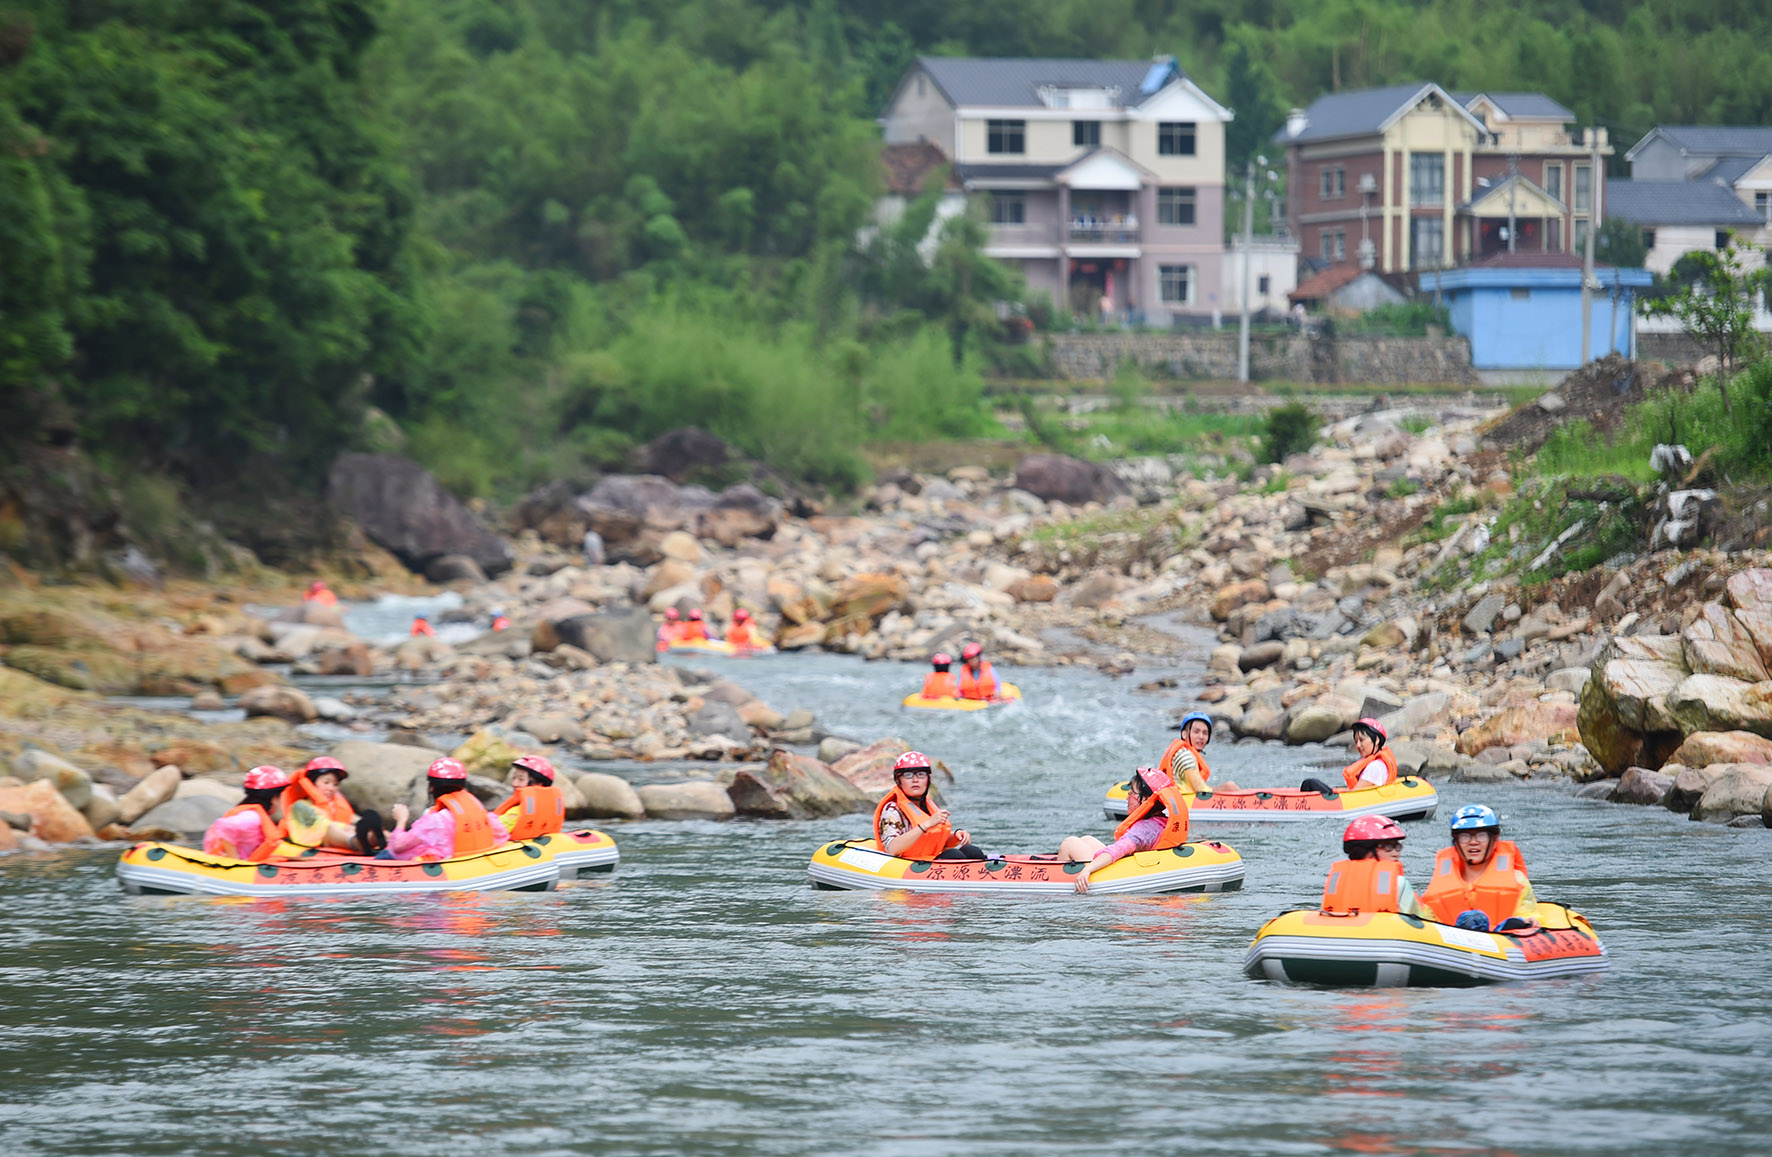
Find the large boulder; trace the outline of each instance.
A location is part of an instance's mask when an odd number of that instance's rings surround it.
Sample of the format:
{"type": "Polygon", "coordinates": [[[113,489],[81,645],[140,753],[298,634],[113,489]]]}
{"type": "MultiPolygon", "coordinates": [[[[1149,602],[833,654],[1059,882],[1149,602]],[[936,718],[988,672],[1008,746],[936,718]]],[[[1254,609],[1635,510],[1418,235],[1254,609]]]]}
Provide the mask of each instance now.
{"type": "Polygon", "coordinates": [[[667,820],[696,819],[731,819],[736,810],[725,786],[712,781],[693,781],[688,783],[647,785],[637,789],[637,795],[648,817],[667,820]]]}
{"type": "Polygon", "coordinates": [[[874,806],[875,798],[840,776],[819,760],[778,748],[761,771],[745,769],[738,772],[729,788],[729,794],[738,814],[766,818],[799,819],[819,818],[868,811],[874,806]]]}
{"type": "Polygon", "coordinates": [[[708,700],[688,718],[688,729],[692,735],[703,738],[722,736],[747,747],[753,737],[750,727],[731,704],[714,700],[708,700]]]}
{"type": "Polygon", "coordinates": [[[1695,674],[1682,681],[1667,697],[1669,712],[1683,732],[1742,730],[1772,738],[1772,680],[1753,683],[1718,675],[1695,674]]]}
{"type": "Polygon", "coordinates": [[[1681,634],[1687,667],[1695,674],[1719,675],[1749,682],[1763,682],[1770,677],[1752,633],[1744,626],[1735,613],[1718,603],[1709,603],[1700,608],[1698,616],[1681,634]]]}
{"type": "Polygon", "coordinates": [[[317,718],[318,712],[311,698],[299,689],[286,685],[271,684],[250,689],[240,696],[237,704],[248,717],[270,716],[297,724],[311,722],[317,718]]]}
{"type": "Polygon", "coordinates": [[[663,476],[679,484],[695,473],[718,469],[728,462],[730,455],[727,445],[717,436],[695,427],[682,427],[665,432],[631,453],[628,466],[643,475],[663,476]]]}
{"type": "Polygon", "coordinates": [[[602,663],[653,663],[657,661],[655,625],[651,617],[642,607],[630,606],[589,614],[575,615],[565,619],[538,624],[531,638],[535,651],[551,651],[564,644],[586,652],[602,663]]]}
{"type": "Polygon", "coordinates": [[[449,754],[461,763],[468,772],[500,781],[507,779],[511,764],[518,757],[527,753],[527,749],[513,745],[506,738],[502,728],[490,727],[480,729],[449,754]]]}
{"type": "Polygon", "coordinates": [[[196,794],[173,798],[144,813],[131,827],[136,829],[161,828],[176,832],[186,837],[196,837],[205,832],[212,823],[232,807],[239,795],[236,791],[234,801],[209,794],[196,794]]]}
{"type": "Polygon", "coordinates": [[[1014,487],[1047,501],[1061,501],[1075,506],[1092,501],[1105,503],[1118,496],[1131,494],[1127,484],[1111,470],[1098,464],[1061,455],[1045,454],[1030,454],[1021,459],[1016,468],[1014,487]]]}
{"type": "Polygon", "coordinates": [[[1673,784],[1663,799],[1664,805],[1675,812],[1689,814],[1708,789],[1736,765],[1717,764],[1704,768],[1684,768],[1669,764],[1666,769],[1675,772],[1673,784]]]}
{"type": "Polygon", "coordinates": [[[178,766],[163,766],[146,776],[124,794],[118,802],[118,822],[131,826],[143,815],[173,797],[184,777],[178,766]]]}
{"type": "Polygon", "coordinates": [[[1620,774],[1629,766],[1659,766],[1679,743],[1683,732],[1670,713],[1667,698],[1688,676],[1682,639],[1672,636],[1637,636],[1613,639],[1597,656],[1580,697],[1577,721],[1582,741],[1599,765],[1610,774],[1620,774]]]}
{"type": "Polygon", "coordinates": [[[645,809],[632,785],[621,777],[606,773],[589,772],[578,776],[575,782],[583,802],[583,818],[604,819],[639,819],[645,816],[645,809]]]}
{"type": "Polygon", "coordinates": [[[1670,757],[1669,762],[1689,767],[1703,767],[1720,763],[1772,763],[1772,740],[1746,731],[1711,732],[1701,731],[1687,736],[1680,746],[1670,757]]]}
{"type": "Polygon", "coordinates": [[[49,781],[75,810],[84,809],[91,798],[93,783],[87,772],[68,761],[37,748],[28,748],[12,761],[13,775],[26,782],[49,781]]]}
{"type": "Polygon", "coordinates": [[[1270,597],[1270,588],[1264,579],[1254,578],[1233,583],[1218,589],[1209,608],[1213,619],[1220,622],[1226,621],[1234,611],[1246,605],[1265,602],[1270,597]]]}
{"type": "Polygon", "coordinates": [[[0,812],[29,817],[31,834],[48,843],[63,843],[94,836],[94,830],[84,815],[68,801],[49,779],[40,779],[18,786],[0,786],[0,812]]]}
{"type": "Polygon", "coordinates": [[[1699,799],[1692,812],[1692,818],[1705,822],[1726,823],[1738,816],[1747,815],[1760,816],[1766,794],[1772,789],[1772,765],[1750,764],[1746,765],[1727,765],[1728,770],[1714,780],[1699,799]]]}
{"type": "Polygon", "coordinates": [[[373,809],[389,820],[393,806],[398,803],[409,803],[424,792],[426,771],[432,762],[444,756],[444,752],[430,748],[354,740],[339,743],[328,754],[344,764],[349,774],[341,786],[342,792],[358,813],[373,809]]]}
{"type": "Polygon", "coordinates": [[[692,522],[697,537],[713,540],[728,548],[736,547],[744,538],[771,539],[777,531],[782,511],[782,504],[746,482],[728,488],[717,495],[712,506],[698,511],[692,522]]]}
{"type": "Polygon", "coordinates": [[[1573,741],[1576,737],[1578,709],[1574,703],[1540,703],[1507,708],[1461,733],[1456,744],[1460,754],[1474,756],[1492,746],[1513,746],[1543,739],[1553,743],[1573,741]]]}
{"type": "Polygon", "coordinates": [[[1610,799],[1616,802],[1653,806],[1662,804],[1674,785],[1675,777],[1660,771],[1637,767],[1626,769],[1610,799]]]}
{"type": "Polygon", "coordinates": [[[1441,691],[1431,691],[1408,700],[1395,710],[1377,717],[1389,736],[1398,737],[1416,734],[1447,721],[1450,702],[1450,695],[1441,691]]]}
{"type": "Polygon", "coordinates": [[[430,564],[447,555],[467,556],[487,575],[498,575],[511,567],[512,549],[418,463],[398,455],[346,453],[335,459],[328,476],[328,497],[334,505],[357,522],[372,541],[391,552],[416,573],[423,573],[430,564]]]}
{"type": "Polygon", "coordinates": [[[1308,704],[1297,704],[1288,713],[1284,735],[1286,742],[1294,745],[1325,740],[1351,726],[1358,718],[1359,704],[1330,694],[1308,704]]]}
{"type": "Polygon", "coordinates": [[[884,738],[842,757],[831,767],[834,773],[876,800],[892,787],[893,780],[893,765],[899,757],[911,749],[905,741],[895,738],[884,738]]]}

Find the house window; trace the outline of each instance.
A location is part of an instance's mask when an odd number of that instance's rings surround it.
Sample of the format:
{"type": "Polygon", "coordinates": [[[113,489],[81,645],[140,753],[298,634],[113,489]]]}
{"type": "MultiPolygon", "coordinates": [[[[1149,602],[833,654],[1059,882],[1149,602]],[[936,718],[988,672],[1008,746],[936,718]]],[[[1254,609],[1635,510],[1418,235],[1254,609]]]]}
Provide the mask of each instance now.
{"type": "Polygon", "coordinates": [[[1772,193],[1761,191],[1754,194],[1754,208],[1768,224],[1772,224],[1772,193]]]}
{"type": "Polygon", "coordinates": [[[1101,125],[1099,121],[1078,121],[1073,123],[1073,145],[1081,147],[1094,147],[1100,145],[1100,133],[1101,125]]]}
{"type": "Polygon", "coordinates": [[[1321,198],[1326,200],[1339,198],[1345,196],[1345,167],[1326,168],[1321,171],[1321,198]]]}
{"type": "Polygon", "coordinates": [[[1194,156],[1196,151],[1196,125],[1192,122],[1161,122],[1158,127],[1158,151],[1160,155],[1171,156],[1194,156]]]}
{"type": "Polygon", "coordinates": [[[1550,218],[1546,220],[1545,247],[1547,252],[1563,252],[1562,229],[1563,222],[1561,218],[1550,218]]]}
{"type": "Polygon", "coordinates": [[[1320,236],[1320,252],[1323,260],[1334,262],[1344,260],[1346,253],[1345,243],[1346,237],[1345,230],[1337,230],[1333,231],[1325,230],[1320,236]]]}
{"type": "Polygon", "coordinates": [[[1414,268],[1430,268],[1440,266],[1443,262],[1443,222],[1440,217],[1427,218],[1416,218],[1411,221],[1411,250],[1414,268]]]}
{"type": "Polygon", "coordinates": [[[987,147],[989,154],[1023,154],[1025,150],[1025,120],[989,120],[988,124],[987,147]]]}
{"type": "Polygon", "coordinates": [[[1268,275],[1262,275],[1258,277],[1258,294],[1262,296],[1268,295],[1271,290],[1271,277],[1268,275]]]}
{"type": "Polygon", "coordinates": [[[1412,205],[1437,206],[1443,204],[1444,190],[1444,156],[1438,153],[1410,153],[1410,191],[1412,205]]]}
{"type": "Polygon", "coordinates": [[[1590,209],[1592,198],[1592,173],[1590,165],[1575,165],[1573,171],[1574,211],[1585,212],[1590,209]]]}
{"type": "Polygon", "coordinates": [[[1515,287],[1510,289],[1509,293],[1512,300],[1529,300],[1530,296],[1530,289],[1522,287],[1515,287]]]}
{"type": "Polygon", "coordinates": [[[1589,229],[1589,222],[1585,219],[1577,219],[1573,222],[1572,237],[1574,249],[1578,252],[1584,252],[1589,229]]]}
{"type": "Polygon", "coordinates": [[[1157,201],[1158,223],[1164,225],[1190,226],[1196,224],[1196,190],[1191,188],[1164,188],[1158,190],[1157,201]]]}
{"type": "Polygon", "coordinates": [[[1561,162],[1555,163],[1546,163],[1544,167],[1544,189],[1553,198],[1561,202],[1563,198],[1563,166],[1561,162]]]}
{"type": "Polygon", "coordinates": [[[1720,251],[1727,248],[1730,242],[1730,231],[1726,230],[1719,230],[1715,232],[1715,239],[1714,248],[1720,251]]]}
{"type": "Polygon", "coordinates": [[[1193,301],[1194,267],[1185,265],[1179,266],[1164,265],[1159,267],[1160,281],[1159,289],[1161,302],[1174,304],[1189,304],[1193,301]]]}
{"type": "Polygon", "coordinates": [[[1656,232],[1654,229],[1646,229],[1642,231],[1643,243],[1646,249],[1652,250],[1655,246],[1656,232]]]}
{"type": "Polygon", "coordinates": [[[1018,191],[1011,192],[995,192],[990,195],[991,224],[999,225],[1025,225],[1025,209],[1026,193],[1018,191]]]}

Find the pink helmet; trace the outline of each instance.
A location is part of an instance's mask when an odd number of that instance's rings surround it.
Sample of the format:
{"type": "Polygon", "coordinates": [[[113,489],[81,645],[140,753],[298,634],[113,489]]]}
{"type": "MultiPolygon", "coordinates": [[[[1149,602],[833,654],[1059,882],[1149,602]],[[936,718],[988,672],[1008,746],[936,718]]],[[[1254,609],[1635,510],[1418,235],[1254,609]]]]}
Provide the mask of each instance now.
{"type": "Polygon", "coordinates": [[[1142,767],[1137,769],[1136,775],[1142,779],[1153,795],[1167,788],[1175,786],[1173,780],[1170,775],[1158,768],[1152,767],[1142,767]]]}
{"type": "Polygon", "coordinates": [[[962,660],[969,660],[982,654],[983,648],[981,644],[973,642],[965,645],[961,653],[962,660]]]}
{"type": "Polygon", "coordinates": [[[678,621],[681,617],[676,607],[668,607],[665,612],[665,618],[670,621],[678,621]]]}
{"type": "Polygon", "coordinates": [[[752,616],[748,610],[741,607],[736,610],[733,617],[735,621],[741,622],[750,620],[752,616]]]}
{"type": "Polygon", "coordinates": [[[1401,826],[1391,817],[1373,815],[1359,817],[1350,822],[1344,833],[1343,842],[1371,842],[1400,841],[1406,838],[1406,834],[1401,826]]]}
{"type": "Polygon", "coordinates": [[[893,768],[895,775],[900,772],[911,770],[931,770],[932,766],[928,757],[923,753],[916,751],[909,751],[902,755],[896,760],[893,768]]]}
{"type": "Polygon", "coordinates": [[[444,757],[433,762],[427,770],[428,777],[434,779],[457,780],[466,780],[467,776],[466,770],[462,763],[452,758],[444,757]]]}
{"type": "Polygon", "coordinates": [[[952,657],[944,653],[937,653],[931,657],[931,665],[940,666],[950,666],[953,662],[952,657]]]}
{"type": "Polygon", "coordinates": [[[336,773],[341,780],[347,777],[349,773],[342,763],[333,757],[323,756],[312,760],[302,769],[309,776],[328,771],[336,773]]]}
{"type": "Polygon", "coordinates": [[[1381,746],[1388,741],[1388,734],[1379,722],[1373,718],[1367,717],[1359,719],[1352,727],[1356,733],[1362,730],[1369,731],[1381,746]]]}
{"type": "Polygon", "coordinates": [[[692,621],[700,621],[704,618],[700,609],[692,609],[689,613],[688,618],[692,621]]]}
{"type": "Polygon", "coordinates": [[[291,781],[290,776],[280,768],[268,765],[262,765],[251,768],[244,776],[243,787],[247,790],[281,789],[289,786],[291,781]]]}
{"type": "Polygon", "coordinates": [[[512,762],[512,768],[522,768],[534,775],[540,776],[551,784],[555,778],[556,774],[554,767],[549,760],[542,756],[534,754],[527,754],[519,757],[512,762]]]}

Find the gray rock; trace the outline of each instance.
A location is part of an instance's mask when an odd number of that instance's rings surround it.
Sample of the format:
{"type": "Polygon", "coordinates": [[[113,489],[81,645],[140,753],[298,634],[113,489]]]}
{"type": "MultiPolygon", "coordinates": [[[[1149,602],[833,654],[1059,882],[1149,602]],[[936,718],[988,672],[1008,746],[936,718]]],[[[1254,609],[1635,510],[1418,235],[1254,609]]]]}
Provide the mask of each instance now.
{"type": "Polygon", "coordinates": [[[138,828],[162,827],[186,836],[200,836],[217,819],[234,805],[231,801],[207,794],[197,794],[169,800],[143,814],[130,826],[138,828]]]}
{"type": "Polygon", "coordinates": [[[425,578],[430,582],[440,584],[462,581],[477,583],[486,582],[487,575],[475,559],[465,554],[453,553],[439,556],[427,563],[424,569],[425,578]]]}
{"type": "Polygon", "coordinates": [[[145,777],[118,800],[119,811],[118,822],[131,826],[144,814],[168,800],[172,799],[183,779],[182,773],[176,766],[164,766],[145,777]]]}
{"type": "Polygon", "coordinates": [[[421,574],[430,563],[445,555],[466,555],[487,575],[497,575],[511,567],[513,552],[504,540],[480,523],[477,517],[418,463],[397,455],[346,453],[335,459],[327,478],[328,498],[361,527],[371,540],[395,554],[409,568],[421,574]]]}
{"type": "Polygon", "coordinates": [[[860,749],[863,745],[855,741],[835,736],[828,736],[818,744],[817,759],[827,764],[833,764],[847,755],[860,749]]]}
{"type": "Polygon", "coordinates": [[[1272,666],[1281,660],[1285,652],[1284,644],[1277,642],[1264,642],[1243,649],[1238,658],[1239,669],[1249,671],[1272,666]]]}
{"type": "Polygon", "coordinates": [[[1572,667],[1553,671],[1546,678],[1546,689],[1553,691],[1568,691],[1579,695],[1592,674],[1588,667],[1572,667]]]}
{"type": "Polygon", "coordinates": [[[751,729],[732,705],[717,701],[707,701],[688,719],[689,733],[698,737],[723,736],[737,743],[749,745],[752,737],[751,729]]]}
{"type": "Polygon", "coordinates": [[[645,810],[636,791],[628,781],[616,775],[592,772],[579,775],[575,782],[583,799],[584,813],[587,818],[639,819],[645,816],[645,810]]]}
{"type": "Polygon", "coordinates": [[[120,814],[119,801],[110,787],[102,784],[93,784],[91,788],[91,797],[85,807],[81,809],[90,825],[97,831],[111,824],[119,821],[120,814]]]}
{"type": "Polygon", "coordinates": [[[1658,771],[1639,767],[1631,767],[1620,777],[1616,790],[1612,796],[1614,802],[1653,806],[1662,804],[1675,782],[1675,777],[1658,771]]]}
{"type": "Polygon", "coordinates": [[[870,811],[876,800],[820,761],[777,748],[765,767],[741,769],[735,776],[728,792],[738,814],[770,818],[799,819],[816,818],[870,811]]]}
{"type": "Polygon", "coordinates": [[[1761,815],[1739,815],[1728,821],[1726,827],[1741,829],[1764,829],[1768,826],[1761,815]]]}
{"type": "Polygon", "coordinates": [[[323,696],[313,699],[313,705],[319,719],[331,722],[349,722],[357,717],[357,710],[336,697],[323,696]]]}
{"type": "Polygon", "coordinates": [[[1506,604],[1505,596],[1499,593],[1492,593],[1481,599],[1466,615],[1462,621],[1462,626],[1465,631],[1474,635],[1488,634],[1492,629],[1496,619],[1502,611],[1506,604]]]}
{"type": "Polygon", "coordinates": [[[1585,784],[1576,789],[1574,794],[1576,798],[1586,799],[1607,800],[1613,799],[1618,788],[1620,781],[1616,779],[1606,779],[1585,784]]]}
{"type": "Polygon", "coordinates": [[[1539,408],[1548,414],[1555,414],[1567,408],[1567,401],[1555,391],[1550,391],[1540,396],[1536,403],[1539,408]]]}
{"type": "Polygon", "coordinates": [[[1518,657],[1523,652],[1525,644],[1523,639],[1513,638],[1494,644],[1494,654],[1499,661],[1507,661],[1518,657]]]}
{"type": "Polygon", "coordinates": [[[636,791],[648,817],[669,820],[694,819],[729,819],[737,812],[726,787],[713,781],[697,781],[688,783],[647,785],[636,791]]]}
{"type": "Polygon", "coordinates": [[[1073,505],[1079,505],[1091,501],[1107,502],[1117,496],[1131,493],[1126,483],[1111,470],[1099,464],[1055,454],[1029,454],[1017,464],[1014,486],[1045,501],[1060,501],[1073,505]]]}
{"type": "Polygon", "coordinates": [[[268,684],[249,689],[240,696],[236,704],[249,718],[264,716],[279,718],[292,723],[312,722],[319,716],[313,702],[305,693],[294,687],[276,684],[268,684]]]}
{"type": "Polygon", "coordinates": [[[92,798],[93,782],[85,771],[72,763],[41,749],[28,748],[12,761],[13,775],[24,781],[48,780],[75,810],[83,810],[92,798]]]}
{"type": "Polygon", "coordinates": [[[1714,764],[1701,768],[1681,767],[1674,775],[1674,783],[1662,801],[1670,810],[1688,815],[1713,784],[1735,765],[1723,764],[1714,764]]]}
{"type": "Polygon", "coordinates": [[[657,661],[656,628],[650,616],[643,608],[635,606],[567,618],[550,625],[557,641],[583,650],[602,662],[653,663],[657,661]]]}
{"type": "Polygon", "coordinates": [[[1390,736],[1397,737],[1415,734],[1446,719],[1450,698],[1445,692],[1435,691],[1411,698],[1398,709],[1377,718],[1390,736]]]}
{"type": "Polygon", "coordinates": [[[1757,817],[1761,814],[1764,799],[1772,787],[1772,765],[1762,764],[1722,765],[1729,769],[1711,783],[1691,812],[1694,819],[1706,822],[1727,823],[1736,816],[1751,815],[1757,817]]]}
{"type": "Polygon", "coordinates": [[[1453,776],[1454,782],[1480,783],[1495,783],[1512,782],[1516,777],[1503,765],[1488,764],[1477,762],[1472,762],[1460,768],[1453,776]]]}
{"type": "Polygon", "coordinates": [[[411,805],[414,798],[423,799],[426,772],[430,764],[447,753],[430,748],[352,740],[338,744],[328,753],[345,765],[348,775],[341,786],[342,793],[358,812],[374,810],[390,821],[393,805],[400,803],[411,805]]]}

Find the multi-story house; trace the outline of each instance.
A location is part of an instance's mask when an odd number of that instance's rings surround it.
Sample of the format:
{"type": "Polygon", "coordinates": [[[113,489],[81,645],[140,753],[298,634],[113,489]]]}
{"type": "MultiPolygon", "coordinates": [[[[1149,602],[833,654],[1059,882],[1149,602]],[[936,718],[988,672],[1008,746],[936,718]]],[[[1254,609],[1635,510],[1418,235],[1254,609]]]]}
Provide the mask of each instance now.
{"type": "Polygon", "coordinates": [[[1543,95],[1527,93],[1452,93],[1430,83],[1331,93],[1292,113],[1274,140],[1288,151],[1288,223],[1301,242],[1303,258],[1323,267],[1353,261],[1384,274],[1445,268],[1510,250],[1515,251],[1561,253],[1580,251],[1588,230],[1603,219],[1603,179],[1596,180],[1591,154],[1610,155],[1604,131],[1573,132],[1574,114],[1543,95]]]}
{"type": "Polygon", "coordinates": [[[1660,272],[1691,249],[1721,247],[1731,230],[1761,248],[1772,245],[1772,127],[1667,125],[1654,128],[1624,155],[1631,165],[1632,181],[1613,185],[1639,186],[1624,191],[1640,209],[1631,219],[1644,226],[1652,253],[1646,267],[1660,272]],[[1697,188],[1697,182],[1723,188],[1753,214],[1736,213],[1710,190],[1697,188]],[[1713,239],[1703,237],[1703,226],[1712,226],[1713,239]]]}
{"type": "Polygon", "coordinates": [[[905,74],[880,119],[887,145],[932,142],[950,158],[955,176],[970,196],[986,201],[989,255],[1021,268],[1031,290],[1047,292],[1074,312],[1166,327],[1178,315],[1207,315],[1234,307],[1221,299],[1220,270],[1223,258],[1224,125],[1233,115],[1196,86],[1168,56],[1154,62],[920,57],[905,74]]]}

